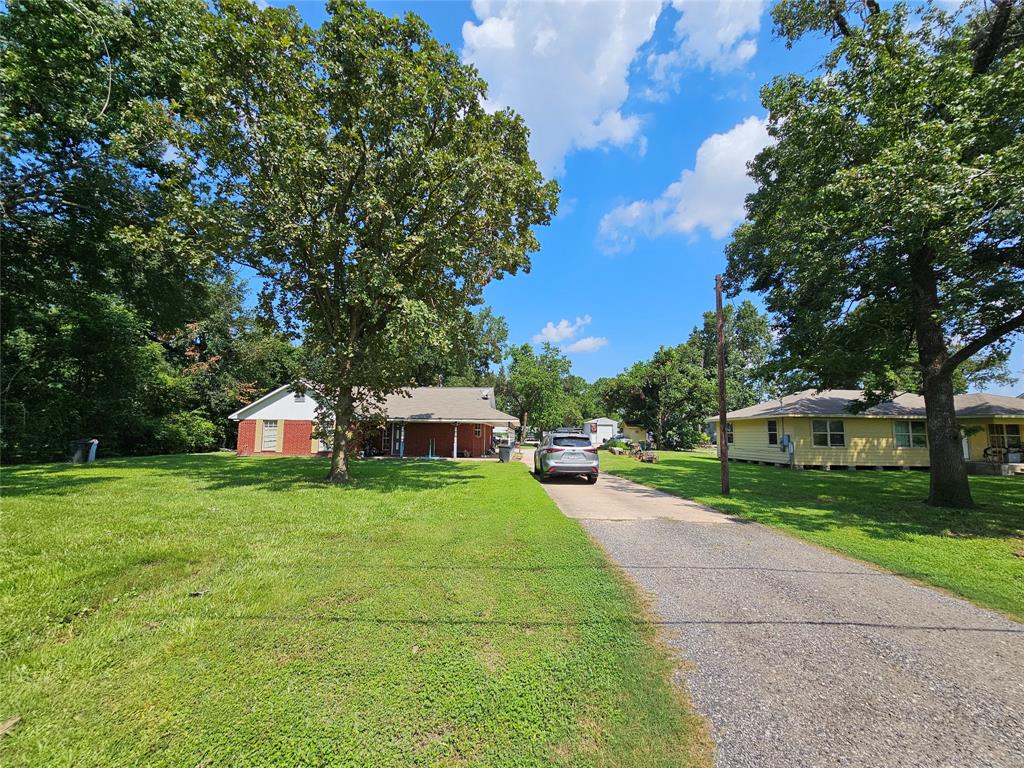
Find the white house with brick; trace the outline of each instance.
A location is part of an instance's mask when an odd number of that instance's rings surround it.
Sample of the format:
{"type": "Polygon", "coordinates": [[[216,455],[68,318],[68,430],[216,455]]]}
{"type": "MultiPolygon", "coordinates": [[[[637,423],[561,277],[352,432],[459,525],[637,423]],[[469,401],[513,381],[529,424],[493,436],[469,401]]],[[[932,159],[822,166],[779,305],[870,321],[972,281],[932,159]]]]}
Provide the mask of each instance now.
{"type": "MultiPolygon", "coordinates": [[[[485,387],[418,387],[388,396],[384,404],[385,426],[368,430],[363,443],[375,453],[400,457],[480,457],[491,453],[493,427],[515,427],[520,423],[517,418],[497,409],[493,389],[485,387]]],[[[316,394],[310,390],[296,392],[292,385],[284,385],[230,415],[230,419],[238,422],[237,455],[265,454],[312,455],[328,452],[331,447],[312,437],[317,405],[316,394]]]]}

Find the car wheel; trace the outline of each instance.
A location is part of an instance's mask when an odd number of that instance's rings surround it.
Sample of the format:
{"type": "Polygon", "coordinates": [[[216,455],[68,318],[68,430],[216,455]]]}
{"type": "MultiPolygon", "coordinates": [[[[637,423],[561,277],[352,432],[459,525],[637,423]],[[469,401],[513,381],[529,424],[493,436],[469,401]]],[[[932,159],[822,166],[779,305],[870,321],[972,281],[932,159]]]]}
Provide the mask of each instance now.
{"type": "Polygon", "coordinates": [[[598,475],[594,474],[587,476],[587,480],[588,484],[596,484],[596,483],[598,479],[598,475]]]}

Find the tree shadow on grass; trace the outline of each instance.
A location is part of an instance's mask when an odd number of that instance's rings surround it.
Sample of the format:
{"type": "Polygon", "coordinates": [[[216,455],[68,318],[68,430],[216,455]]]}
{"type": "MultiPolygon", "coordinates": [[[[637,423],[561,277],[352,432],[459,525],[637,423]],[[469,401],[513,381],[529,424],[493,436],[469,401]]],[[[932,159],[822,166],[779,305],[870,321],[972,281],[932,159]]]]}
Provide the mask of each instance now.
{"type": "Polygon", "coordinates": [[[239,457],[221,454],[193,454],[105,459],[89,466],[59,465],[38,465],[29,467],[3,468],[2,495],[64,495],[89,485],[125,482],[145,483],[145,473],[176,475],[201,482],[205,490],[245,489],[275,492],[290,492],[306,488],[343,493],[357,490],[383,492],[426,490],[467,483],[483,476],[470,464],[436,460],[354,461],[350,464],[352,480],[346,484],[329,484],[324,481],[329,467],[327,459],[308,457],[239,457]],[[103,470],[125,470],[114,474],[103,470]],[[133,478],[133,471],[142,473],[133,478]]]}
{"type": "Polygon", "coordinates": [[[52,496],[64,496],[84,488],[114,483],[123,478],[123,475],[100,474],[89,474],[89,470],[77,465],[48,464],[42,465],[4,467],[0,473],[0,498],[41,495],[52,496]]]}
{"type": "Polygon", "coordinates": [[[399,461],[352,461],[350,465],[351,481],[344,484],[330,484],[325,481],[330,465],[325,458],[280,456],[268,457],[249,457],[193,455],[126,460],[126,465],[164,472],[181,473],[198,480],[209,490],[244,488],[275,492],[315,489],[339,493],[363,490],[385,492],[434,489],[458,483],[465,483],[482,476],[469,466],[452,462],[407,460],[399,461]]]}
{"type": "Polygon", "coordinates": [[[993,484],[990,478],[971,478],[978,508],[967,510],[941,509],[925,505],[929,481],[926,473],[867,470],[829,472],[810,470],[798,472],[786,468],[743,464],[730,464],[732,495],[726,498],[720,495],[719,463],[716,457],[662,454],[660,464],[628,466],[614,471],[621,476],[685,498],[698,499],[728,513],[773,522],[804,532],[821,532],[844,527],[857,528],[873,538],[897,539],[912,535],[929,535],[949,537],[1015,537],[1024,534],[1024,507],[1020,500],[1024,483],[1015,484],[1012,479],[993,484]]]}

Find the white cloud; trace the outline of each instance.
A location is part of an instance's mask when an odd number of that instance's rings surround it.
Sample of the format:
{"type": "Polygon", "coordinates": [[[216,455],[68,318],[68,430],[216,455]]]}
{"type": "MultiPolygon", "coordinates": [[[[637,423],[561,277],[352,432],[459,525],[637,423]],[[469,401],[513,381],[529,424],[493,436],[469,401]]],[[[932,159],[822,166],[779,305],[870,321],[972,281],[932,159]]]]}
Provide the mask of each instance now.
{"type": "Polygon", "coordinates": [[[589,336],[580,339],[562,348],[564,352],[573,353],[578,353],[595,351],[602,348],[608,344],[607,338],[589,336]]]}
{"type": "Polygon", "coordinates": [[[564,318],[556,323],[550,321],[543,327],[539,333],[533,336],[533,342],[537,344],[547,342],[556,345],[561,344],[562,351],[569,353],[579,353],[595,351],[607,345],[609,341],[604,337],[589,336],[573,340],[592,321],[592,317],[588,314],[577,318],[572,322],[564,318]]]}
{"type": "Polygon", "coordinates": [[[716,3],[705,0],[673,0],[673,6],[682,13],[674,29],[684,54],[698,64],[720,70],[733,69],[746,63],[757,51],[756,36],[760,28],[760,20],[764,7],[764,0],[720,0],[716,3]]]}
{"type": "Polygon", "coordinates": [[[564,170],[564,159],[572,150],[628,146],[641,141],[641,117],[624,113],[623,105],[628,95],[628,70],[640,47],[650,39],[663,5],[660,0],[585,3],[577,2],[542,3],[478,2],[472,4],[478,21],[463,24],[463,59],[475,65],[490,85],[486,105],[490,110],[510,106],[522,115],[531,131],[531,152],[546,175],[558,175],[564,170]]]}
{"type": "Polygon", "coordinates": [[[675,47],[665,52],[649,54],[646,64],[653,84],[642,95],[650,100],[661,101],[667,98],[667,91],[677,90],[682,70],[687,67],[708,68],[718,72],[734,70],[746,64],[757,52],[757,37],[765,4],[764,0],[672,0],[672,6],[681,14],[674,27],[675,47]]]}
{"type": "Polygon", "coordinates": [[[533,338],[534,343],[548,342],[555,344],[573,338],[586,326],[592,321],[592,317],[588,314],[577,318],[573,323],[566,319],[562,319],[556,324],[550,321],[533,338]]]}
{"type": "Polygon", "coordinates": [[[746,165],[762,149],[770,143],[765,121],[752,115],[725,133],[710,135],[698,148],[693,169],[684,169],[678,180],[669,185],[657,199],[635,201],[615,208],[603,217],[599,228],[601,249],[610,253],[628,251],[633,248],[635,232],[650,237],[673,233],[689,234],[700,228],[706,229],[715,238],[725,237],[744,217],[744,197],[754,189],[753,181],[748,177],[746,165]]]}

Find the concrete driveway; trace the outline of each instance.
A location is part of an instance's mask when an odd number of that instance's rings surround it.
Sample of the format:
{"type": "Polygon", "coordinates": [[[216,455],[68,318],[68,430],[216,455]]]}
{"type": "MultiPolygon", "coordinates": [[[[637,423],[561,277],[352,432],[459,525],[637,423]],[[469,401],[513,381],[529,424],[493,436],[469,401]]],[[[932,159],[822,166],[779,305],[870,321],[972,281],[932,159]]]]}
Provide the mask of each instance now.
{"type": "Polygon", "coordinates": [[[616,477],[603,475],[595,486],[568,478],[544,484],[546,491],[648,594],[669,642],[686,664],[685,680],[698,710],[709,719],[717,745],[717,765],[783,768],[842,766],[960,768],[1024,765],[1024,625],[964,601],[755,524],[738,520],[616,477]]]}

